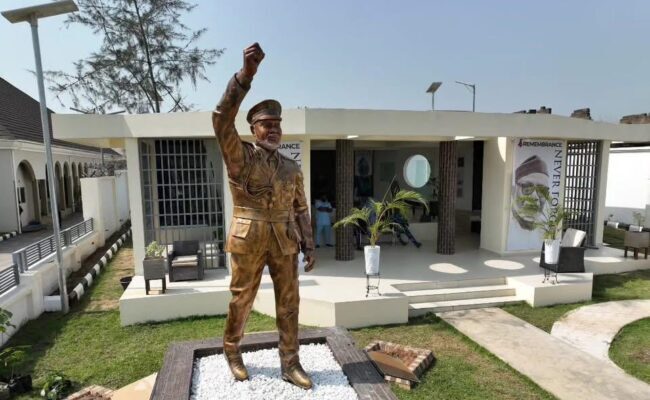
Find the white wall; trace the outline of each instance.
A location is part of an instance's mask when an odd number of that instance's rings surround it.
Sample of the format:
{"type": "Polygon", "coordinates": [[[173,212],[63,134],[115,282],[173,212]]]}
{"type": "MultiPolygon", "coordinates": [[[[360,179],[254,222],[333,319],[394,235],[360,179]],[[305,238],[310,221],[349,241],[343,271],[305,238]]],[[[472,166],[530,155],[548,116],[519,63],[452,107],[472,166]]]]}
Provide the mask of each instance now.
{"type": "Polygon", "coordinates": [[[119,215],[125,211],[118,211],[118,203],[116,185],[117,177],[110,177],[84,178],[81,179],[81,183],[82,197],[84,205],[83,214],[84,220],[93,218],[94,224],[94,229],[99,235],[99,245],[103,246],[106,240],[115,232],[120,228],[121,224],[119,220],[119,215]]]}
{"type": "Polygon", "coordinates": [[[641,212],[646,218],[646,226],[650,226],[650,146],[641,148],[611,148],[609,156],[609,165],[607,171],[607,184],[605,204],[605,218],[609,217],[614,221],[637,224],[633,217],[633,212],[641,212]]]}
{"type": "Polygon", "coordinates": [[[39,219],[37,212],[38,208],[37,204],[38,200],[36,196],[36,182],[32,177],[25,164],[21,164],[16,171],[16,190],[19,191],[23,187],[25,196],[24,202],[19,204],[22,209],[22,214],[19,210],[21,225],[24,226],[28,225],[31,221],[39,219]]]}
{"type": "Polygon", "coordinates": [[[144,222],[142,200],[140,160],[139,154],[138,139],[125,139],[125,145],[127,165],[127,169],[130,175],[128,181],[129,204],[131,215],[133,250],[133,257],[136,275],[143,275],[142,261],[145,255],[144,230],[143,224],[144,222]]]}
{"type": "MultiPolygon", "coordinates": [[[[0,295],[0,308],[8,310],[13,314],[11,321],[17,328],[9,328],[8,333],[4,335],[0,344],[4,344],[14,332],[28,321],[39,317],[44,311],[44,296],[49,295],[58,289],[58,270],[55,261],[55,253],[30,267],[27,272],[20,274],[20,285],[0,295]]],[[[98,248],[98,235],[95,231],[83,237],[76,243],[63,249],[63,264],[66,276],[77,270],[81,267],[81,261],[98,248]]]]}
{"type": "Polygon", "coordinates": [[[483,185],[481,221],[480,247],[501,254],[505,249],[510,204],[509,203],[512,173],[512,147],[510,141],[504,137],[487,140],[484,143],[483,179],[483,185]]]}
{"type": "Polygon", "coordinates": [[[128,176],[126,170],[115,171],[115,184],[117,205],[118,217],[118,222],[120,226],[127,221],[130,217],[129,203],[128,190],[128,176]]]}
{"type": "Polygon", "coordinates": [[[12,150],[0,150],[0,181],[0,205],[0,232],[9,232],[18,230],[18,224],[16,200],[15,188],[13,179],[12,150]]]}
{"type": "Polygon", "coordinates": [[[426,147],[416,147],[404,149],[399,149],[373,150],[373,198],[377,200],[381,199],[385,194],[389,187],[392,177],[384,181],[381,180],[382,177],[380,172],[383,164],[392,164],[400,188],[406,190],[415,190],[430,199],[432,190],[430,185],[426,185],[420,188],[414,188],[407,184],[404,178],[404,165],[409,157],[419,154],[424,156],[429,162],[431,169],[431,177],[438,177],[438,171],[439,147],[428,146],[426,147]]]}

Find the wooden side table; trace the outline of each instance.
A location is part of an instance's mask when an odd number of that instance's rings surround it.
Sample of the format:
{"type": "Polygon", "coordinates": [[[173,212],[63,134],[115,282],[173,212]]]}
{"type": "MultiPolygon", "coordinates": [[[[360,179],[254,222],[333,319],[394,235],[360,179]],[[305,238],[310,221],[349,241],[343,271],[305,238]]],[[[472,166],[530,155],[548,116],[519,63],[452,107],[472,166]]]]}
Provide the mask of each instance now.
{"type": "Polygon", "coordinates": [[[143,268],[145,284],[145,289],[146,295],[149,295],[150,287],[150,281],[160,279],[162,280],[162,294],[164,294],[166,290],[166,282],[165,269],[166,263],[164,258],[159,259],[147,259],[143,260],[143,268]]]}
{"type": "Polygon", "coordinates": [[[638,232],[626,231],[624,238],[624,257],[627,257],[628,248],[631,248],[633,250],[634,260],[638,259],[639,250],[642,249],[644,250],[644,258],[648,260],[648,253],[650,246],[650,232],[638,232]]]}

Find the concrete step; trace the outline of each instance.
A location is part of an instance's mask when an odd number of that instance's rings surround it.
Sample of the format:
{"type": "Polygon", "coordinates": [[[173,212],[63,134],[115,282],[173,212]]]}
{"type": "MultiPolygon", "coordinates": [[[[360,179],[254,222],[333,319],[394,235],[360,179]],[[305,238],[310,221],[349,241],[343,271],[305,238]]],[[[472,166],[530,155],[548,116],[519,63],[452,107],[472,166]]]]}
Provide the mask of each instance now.
{"type": "Polygon", "coordinates": [[[503,296],[501,297],[497,297],[474,299],[469,299],[445,301],[421,303],[409,304],[409,317],[413,317],[425,314],[429,312],[437,313],[442,312],[462,310],[493,307],[500,307],[507,304],[522,302],[517,296],[503,296]]]}
{"type": "Polygon", "coordinates": [[[393,286],[397,289],[404,292],[439,289],[460,288],[487,286],[498,286],[506,284],[506,277],[499,277],[497,278],[491,278],[469,279],[449,281],[432,281],[408,283],[394,284],[393,286]]]}
{"type": "Polygon", "coordinates": [[[514,296],[517,289],[504,285],[489,285],[487,286],[475,286],[454,288],[436,289],[417,290],[405,292],[410,304],[419,303],[435,302],[457,300],[514,296]]]}

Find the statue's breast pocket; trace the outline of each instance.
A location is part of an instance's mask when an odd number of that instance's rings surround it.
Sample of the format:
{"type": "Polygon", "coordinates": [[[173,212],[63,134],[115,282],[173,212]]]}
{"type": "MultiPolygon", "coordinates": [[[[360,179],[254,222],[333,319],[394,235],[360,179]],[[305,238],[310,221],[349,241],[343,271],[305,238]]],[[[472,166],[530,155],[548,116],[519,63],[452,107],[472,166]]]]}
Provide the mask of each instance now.
{"type": "Polygon", "coordinates": [[[237,218],[233,221],[232,232],[232,236],[239,238],[244,239],[248,236],[250,230],[251,220],[237,218]]]}
{"type": "Polygon", "coordinates": [[[285,181],[284,180],[282,189],[283,195],[284,197],[290,200],[293,200],[294,194],[294,189],[295,191],[294,185],[292,181],[285,181]]]}

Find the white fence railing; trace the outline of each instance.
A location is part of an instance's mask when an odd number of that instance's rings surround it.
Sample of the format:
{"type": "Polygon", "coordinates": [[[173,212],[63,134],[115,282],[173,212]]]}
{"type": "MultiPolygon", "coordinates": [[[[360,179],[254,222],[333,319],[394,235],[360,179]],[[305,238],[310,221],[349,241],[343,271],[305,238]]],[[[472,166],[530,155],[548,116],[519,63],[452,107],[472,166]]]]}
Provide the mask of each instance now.
{"type": "MultiPolygon", "coordinates": [[[[13,261],[17,267],[19,272],[24,272],[38,262],[54,253],[56,248],[53,234],[46,238],[31,244],[12,253],[13,261]]],[[[71,245],[87,234],[93,231],[93,219],[91,218],[66,229],[60,232],[60,244],[64,247],[71,245]]]]}

